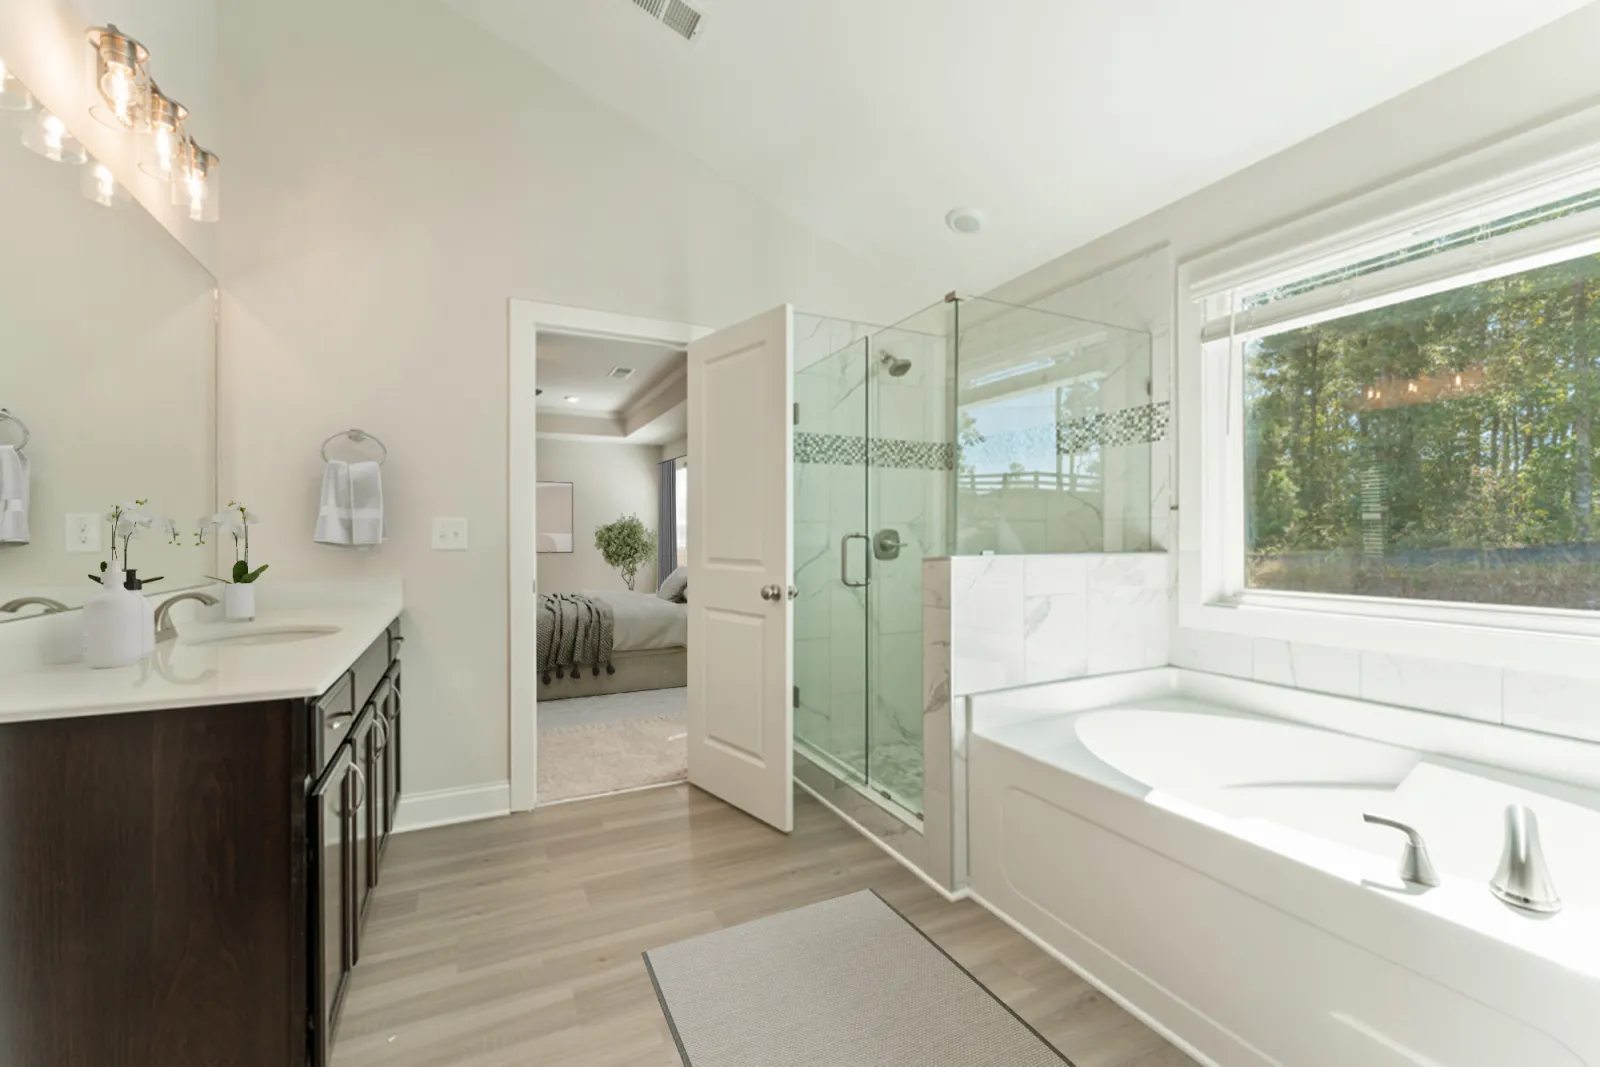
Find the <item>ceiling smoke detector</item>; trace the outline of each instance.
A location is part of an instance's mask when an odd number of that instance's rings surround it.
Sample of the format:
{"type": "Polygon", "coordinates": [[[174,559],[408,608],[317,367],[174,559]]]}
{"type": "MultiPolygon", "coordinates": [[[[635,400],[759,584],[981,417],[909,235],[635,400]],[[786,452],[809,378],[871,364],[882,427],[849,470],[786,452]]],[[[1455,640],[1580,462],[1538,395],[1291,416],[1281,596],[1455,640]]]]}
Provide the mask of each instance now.
{"type": "Polygon", "coordinates": [[[699,33],[704,20],[704,13],[681,0],[632,0],[634,5],[686,40],[693,41],[699,33]]]}
{"type": "Polygon", "coordinates": [[[636,373],[635,368],[630,367],[616,366],[607,374],[608,378],[616,380],[626,380],[632,377],[636,373]]]}
{"type": "Polygon", "coordinates": [[[948,212],[945,219],[947,226],[954,232],[964,235],[973,235],[978,233],[986,226],[986,218],[982,212],[972,208],[958,207],[948,212]]]}

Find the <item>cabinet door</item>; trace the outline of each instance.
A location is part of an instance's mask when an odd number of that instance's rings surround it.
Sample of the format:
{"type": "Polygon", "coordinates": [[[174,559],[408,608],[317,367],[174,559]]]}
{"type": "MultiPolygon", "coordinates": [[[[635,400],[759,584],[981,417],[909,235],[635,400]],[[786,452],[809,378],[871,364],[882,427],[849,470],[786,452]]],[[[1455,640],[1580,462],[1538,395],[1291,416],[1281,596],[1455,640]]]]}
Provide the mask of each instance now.
{"type": "Polygon", "coordinates": [[[381,709],[385,715],[387,724],[387,777],[388,801],[386,805],[387,823],[385,837],[392,831],[401,796],[402,776],[402,706],[401,661],[396,660],[390,668],[388,676],[387,699],[381,709]]]}
{"type": "Polygon", "coordinates": [[[368,703],[351,732],[350,748],[353,760],[349,770],[352,805],[352,835],[349,844],[353,876],[352,890],[355,921],[352,954],[353,962],[359,963],[361,955],[361,932],[371,897],[373,852],[371,845],[370,803],[371,783],[366,770],[374,737],[375,706],[368,703]]]}
{"type": "Polygon", "coordinates": [[[386,675],[372,697],[375,710],[370,742],[367,748],[366,772],[368,783],[367,813],[370,861],[369,872],[370,885],[376,887],[381,878],[380,865],[392,825],[392,812],[390,808],[389,766],[390,722],[387,711],[390,682],[386,675]]]}
{"type": "Polygon", "coordinates": [[[342,745],[308,802],[312,825],[311,857],[313,973],[313,1003],[315,1007],[314,1062],[317,1067],[328,1067],[349,975],[354,964],[351,935],[353,928],[352,812],[351,771],[353,766],[351,748],[342,745]]]}

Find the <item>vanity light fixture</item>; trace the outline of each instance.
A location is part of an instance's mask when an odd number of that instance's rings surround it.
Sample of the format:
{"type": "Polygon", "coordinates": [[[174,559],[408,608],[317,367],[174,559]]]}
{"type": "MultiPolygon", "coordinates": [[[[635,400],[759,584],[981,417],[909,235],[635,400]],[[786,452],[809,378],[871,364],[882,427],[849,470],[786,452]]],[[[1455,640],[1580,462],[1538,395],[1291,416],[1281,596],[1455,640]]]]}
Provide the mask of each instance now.
{"type": "Polygon", "coordinates": [[[86,149],[73,136],[60,118],[48,110],[42,108],[35,112],[25,127],[22,139],[25,146],[51,161],[76,165],[84,163],[88,157],[86,149]]]}
{"type": "Polygon", "coordinates": [[[4,60],[0,58],[0,111],[27,111],[32,109],[34,102],[31,94],[17,77],[11,74],[4,60]]]}
{"type": "Polygon", "coordinates": [[[180,149],[185,139],[183,124],[188,117],[187,109],[161,92],[158,86],[151,83],[147,115],[150,139],[139,165],[143,172],[167,182],[174,181],[180,149]]]}
{"type": "Polygon", "coordinates": [[[128,129],[140,129],[148,117],[150,82],[148,71],[149,52],[143,45],[119,31],[113,23],[88,30],[86,37],[93,56],[89,68],[93,81],[93,89],[102,102],[90,108],[90,114],[106,125],[128,129]]]}
{"type": "Polygon", "coordinates": [[[179,146],[174,177],[171,187],[173,205],[185,209],[189,218],[196,222],[216,222],[220,216],[220,189],[219,160],[215,154],[206,150],[191,138],[186,138],[179,146]]]}

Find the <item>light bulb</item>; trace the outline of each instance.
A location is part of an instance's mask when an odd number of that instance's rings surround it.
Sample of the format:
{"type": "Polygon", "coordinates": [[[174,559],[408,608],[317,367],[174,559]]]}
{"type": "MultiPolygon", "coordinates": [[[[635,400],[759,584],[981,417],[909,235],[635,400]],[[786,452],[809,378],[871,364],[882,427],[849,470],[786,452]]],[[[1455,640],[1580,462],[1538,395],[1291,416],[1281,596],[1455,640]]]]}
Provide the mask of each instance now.
{"type": "Polygon", "coordinates": [[[176,153],[176,139],[172,130],[164,128],[157,128],[155,135],[156,156],[158,176],[170,180],[176,153]]]}
{"type": "Polygon", "coordinates": [[[105,95],[111,106],[113,115],[119,123],[125,126],[133,126],[133,119],[131,109],[133,95],[132,72],[125,67],[113,66],[107,72],[103,84],[105,95]]]}
{"type": "Polygon", "coordinates": [[[188,199],[189,216],[191,220],[198,222],[205,220],[206,181],[203,175],[191,170],[185,177],[185,182],[188,199]]]}
{"type": "Polygon", "coordinates": [[[114,176],[109,167],[102,163],[95,163],[93,170],[93,185],[95,202],[107,207],[113,206],[115,201],[116,184],[114,176]]]}
{"type": "Polygon", "coordinates": [[[45,145],[51,159],[57,162],[61,161],[66,129],[64,124],[55,114],[47,114],[41,118],[41,127],[43,131],[45,145]]]}

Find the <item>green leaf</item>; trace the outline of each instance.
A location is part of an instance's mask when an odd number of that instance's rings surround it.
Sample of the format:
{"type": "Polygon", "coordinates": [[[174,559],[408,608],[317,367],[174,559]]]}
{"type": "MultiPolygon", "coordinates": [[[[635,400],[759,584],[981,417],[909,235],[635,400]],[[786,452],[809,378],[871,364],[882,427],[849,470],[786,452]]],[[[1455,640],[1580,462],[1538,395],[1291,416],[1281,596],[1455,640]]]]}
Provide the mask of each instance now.
{"type": "Polygon", "coordinates": [[[232,580],[235,584],[247,582],[248,566],[244,560],[238,560],[234,565],[232,571],[232,580]]]}
{"type": "Polygon", "coordinates": [[[217,582],[221,584],[236,584],[229,579],[209,575],[205,575],[209,580],[217,582]]]}
{"type": "Polygon", "coordinates": [[[90,579],[98,584],[103,584],[102,578],[98,575],[91,574],[87,576],[90,578],[90,579]]]}
{"type": "Polygon", "coordinates": [[[243,583],[254,583],[265,570],[267,570],[269,565],[264,564],[245,575],[240,581],[243,583]]]}

